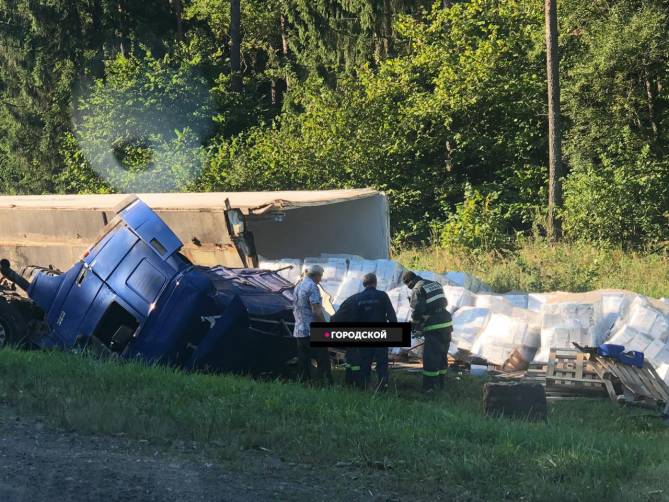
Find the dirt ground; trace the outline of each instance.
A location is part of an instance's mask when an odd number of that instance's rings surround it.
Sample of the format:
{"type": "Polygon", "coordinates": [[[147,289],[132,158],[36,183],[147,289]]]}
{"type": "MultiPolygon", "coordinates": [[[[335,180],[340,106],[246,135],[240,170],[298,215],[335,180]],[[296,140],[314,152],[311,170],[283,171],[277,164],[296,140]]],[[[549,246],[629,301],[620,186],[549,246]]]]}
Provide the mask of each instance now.
{"type": "Polygon", "coordinates": [[[7,502],[139,501],[143,502],[198,501],[331,500],[392,500],[397,498],[377,493],[359,481],[355,473],[340,471],[334,475],[316,471],[313,467],[285,462],[265,452],[257,451],[242,452],[235,462],[215,462],[207,458],[196,445],[190,443],[160,448],[145,441],[112,436],[92,436],[58,430],[35,418],[20,416],[11,408],[0,403],[0,501],[7,502]]]}

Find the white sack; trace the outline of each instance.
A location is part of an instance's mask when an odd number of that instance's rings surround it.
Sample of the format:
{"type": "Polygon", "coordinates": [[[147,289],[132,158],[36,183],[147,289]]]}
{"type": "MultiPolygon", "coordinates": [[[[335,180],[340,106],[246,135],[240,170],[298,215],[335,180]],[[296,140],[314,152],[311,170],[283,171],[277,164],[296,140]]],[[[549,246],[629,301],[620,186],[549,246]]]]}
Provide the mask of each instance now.
{"type": "Polygon", "coordinates": [[[384,291],[388,291],[401,285],[401,278],[404,268],[398,263],[392,260],[380,259],[376,261],[377,289],[384,291]]]}
{"type": "Polygon", "coordinates": [[[288,258],[279,260],[266,260],[260,257],[258,267],[262,269],[275,271],[292,265],[293,268],[279,271],[278,274],[285,279],[294,284],[298,282],[301,276],[303,265],[302,259],[292,259],[288,258]]]}
{"type": "Polygon", "coordinates": [[[461,308],[474,306],[476,302],[476,295],[461,287],[444,285],[443,287],[447,302],[447,310],[452,314],[461,308]]]}
{"type": "Polygon", "coordinates": [[[595,325],[601,318],[601,301],[594,301],[590,303],[567,302],[559,303],[547,303],[542,306],[541,347],[535,358],[536,362],[547,362],[551,348],[573,348],[572,341],[585,346],[598,346],[595,325]]]}
{"type": "Polygon", "coordinates": [[[501,365],[507,360],[513,351],[517,349],[525,360],[531,361],[535,354],[540,343],[540,325],[537,315],[529,311],[520,309],[513,309],[510,314],[496,313],[491,313],[486,325],[472,346],[472,352],[494,364],[501,365]]]}
{"type": "Polygon", "coordinates": [[[453,330],[451,347],[457,347],[457,349],[471,351],[476,339],[485,327],[491,314],[490,310],[485,308],[466,306],[458,309],[453,316],[453,330]]]}

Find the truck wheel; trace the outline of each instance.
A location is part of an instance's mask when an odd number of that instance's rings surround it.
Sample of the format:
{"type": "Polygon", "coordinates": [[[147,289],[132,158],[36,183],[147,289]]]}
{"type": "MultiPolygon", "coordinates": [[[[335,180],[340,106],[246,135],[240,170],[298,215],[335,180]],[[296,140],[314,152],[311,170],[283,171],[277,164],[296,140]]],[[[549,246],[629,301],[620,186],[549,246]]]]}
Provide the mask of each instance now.
{"type": "Polygon", "coordinates": [[[0,298],[0,350],[8,345],[19,345],[24,339],[27,333],[27,325],[19,311],[12,305],[0,298]]]}

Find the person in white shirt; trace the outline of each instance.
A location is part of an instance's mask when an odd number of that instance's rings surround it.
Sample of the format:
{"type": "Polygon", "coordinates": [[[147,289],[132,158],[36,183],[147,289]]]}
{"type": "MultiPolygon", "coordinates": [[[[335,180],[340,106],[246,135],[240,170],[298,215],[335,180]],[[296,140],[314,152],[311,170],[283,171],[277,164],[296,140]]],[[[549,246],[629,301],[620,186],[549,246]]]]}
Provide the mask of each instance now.
{"type": "Polygon", "coordinates": [[[298,368],[300,380],[311,380],[311,358],[315,359],[317,363],[317,379],[332,384],[332,378],[329,355],[327,348],[318,347],[311,348],[310,343],[310,322],[324,322],[322,299],[318,285],[322,278],[324,271],[320,265],[312,265],[307,270],[304,277],[296,286],[294,290],[293,309],[295,321],[295,327],[293,335],[296,340],[298,356],[298,368]]]}

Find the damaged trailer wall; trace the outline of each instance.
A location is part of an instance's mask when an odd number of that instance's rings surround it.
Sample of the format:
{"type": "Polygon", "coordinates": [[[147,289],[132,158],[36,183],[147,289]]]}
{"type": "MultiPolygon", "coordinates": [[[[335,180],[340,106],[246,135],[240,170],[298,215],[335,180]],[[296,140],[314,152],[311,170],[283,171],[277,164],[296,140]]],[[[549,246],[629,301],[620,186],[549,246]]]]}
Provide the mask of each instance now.
{"type": "MultiPolygon", "coordinates": [[[[388,258],[390,245],[388,203],[384,194],[371,189],[352,189],[348,190],[264,192],[144,194],[140,196],[170,227],[184,244],[183,254],[196,264],[207,266],[224,265],[230,267],[242,267],[244,263],[228,231],[225,212],[230,208],[241,213],[247,227],[253,234],[257,254],[276,257],[295,256],[303,259],[310,255],[332,252],[350,253],[369,258],[388,258]]],[[[117,206],[130,196],[124,194],[91,195],[0,196],[0,255],[9,259],[15,266],[36,265],[66,270],[76,262],[105,226],[115,216],[117,206]]]]}
{"type": "Polygon", "coordinates": [[[285,211],[284,215],[273,213],[258,216],[250,215],[247,219],[248,228],[253,234],[258,254],[267,259],[279,259],[285,257],[304,258],[310,256],[318,256],[325,253],[357,255],[369,259],[389,258],[390,246],[390,232],[388,226],[388,204],[384,194],[377,194],[372,196],[325,205],[295,208],[285,211]]]}

